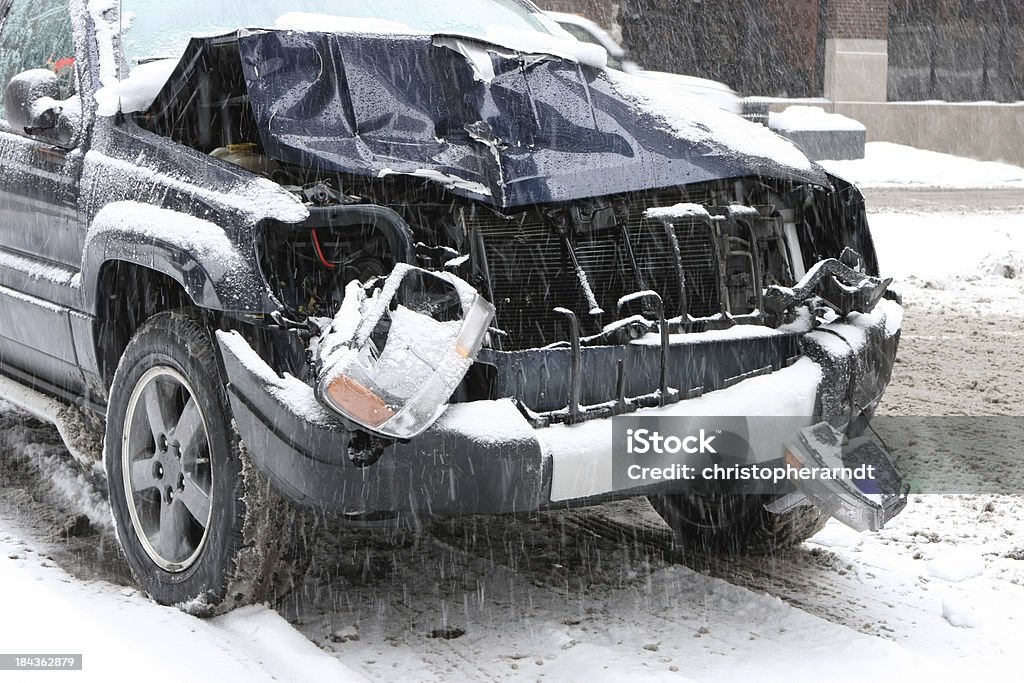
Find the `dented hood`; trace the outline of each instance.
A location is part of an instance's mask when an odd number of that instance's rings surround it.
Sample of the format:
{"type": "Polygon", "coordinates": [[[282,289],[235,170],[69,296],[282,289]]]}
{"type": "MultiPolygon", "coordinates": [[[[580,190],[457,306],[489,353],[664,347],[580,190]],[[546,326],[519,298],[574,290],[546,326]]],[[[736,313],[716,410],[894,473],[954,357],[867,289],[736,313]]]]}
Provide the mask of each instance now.
{"type": "MultiPolygon", "coordinates": [[[[377,177],[395,173],[421,176],[445,185],[452,193],[484,201],[500,209],[744,176],[759,176],[829,185],[824,173],[788,142],[761,126],[704,105],[698,99],[658,93],[656,84],[552,55],[536,54],[460,36],[342,34],[275,31],[241,31],[232,36],[264,151],[275,160],[330,171],[377,177]]],[[[213,39],[223,50],[225,38],[193,40],[171,82],[188,80],[188,71],[202,67],[213,39]]],[[[178,87],[178,98],[191,95],[178,87]]]]}

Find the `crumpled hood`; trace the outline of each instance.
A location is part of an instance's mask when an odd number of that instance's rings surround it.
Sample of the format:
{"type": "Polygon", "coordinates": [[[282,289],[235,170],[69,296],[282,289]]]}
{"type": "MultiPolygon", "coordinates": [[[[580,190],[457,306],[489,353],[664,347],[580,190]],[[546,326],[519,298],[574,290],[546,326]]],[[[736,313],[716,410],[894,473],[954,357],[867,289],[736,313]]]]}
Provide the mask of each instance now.
{"type": "MultiPolygon", "coordinates": [[[[762,127],[684,96],[659,94],[656,83],[550,55],[532,54],[460,36],[342,34],[277,31],[241,31],[236,35],[241,67],[265,153],[276,160],[331,171],[369,176],[397,173],[422,176],[446,185],[452,193],[488,202],[501,209],[743,176],[760,176],[829,185],[824,173],[788,142],[762,127]]],[[[202,63],[203,39],[195,39],[179,68],[202,63]]]]}

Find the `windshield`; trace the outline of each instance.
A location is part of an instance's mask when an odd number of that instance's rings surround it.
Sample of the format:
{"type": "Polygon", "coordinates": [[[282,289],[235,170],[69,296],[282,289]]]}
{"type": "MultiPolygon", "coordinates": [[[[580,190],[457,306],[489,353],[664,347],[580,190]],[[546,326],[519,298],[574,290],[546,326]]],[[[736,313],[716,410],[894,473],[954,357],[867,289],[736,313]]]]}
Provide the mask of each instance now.
{"type": "Polygon", "coordinates": [[[121,28],[125,61],[131,66],[155,59],[180,57],[191,37],[224,34],[239,28],[299,28],[332,30],[339,25],[338,17],[351,17],[353,30],[367,30],[379,25],[395,32],[405,28],[417,32],[435,33],[450,32],[485,37],[488,26],[498,25],[524,30],[547,32],[544,19],[529,5],[518,0],[432,0],[425,2],[414,0],[253,0],[247,3],[234,0],[212,3],[207,0],[179,0],[172,3],[165,0],[123,0],[121,28]],[[277,23],[286,14],[288,21],[277,23]],[[381,20],[378,24],[366,20],[381,20]]]}

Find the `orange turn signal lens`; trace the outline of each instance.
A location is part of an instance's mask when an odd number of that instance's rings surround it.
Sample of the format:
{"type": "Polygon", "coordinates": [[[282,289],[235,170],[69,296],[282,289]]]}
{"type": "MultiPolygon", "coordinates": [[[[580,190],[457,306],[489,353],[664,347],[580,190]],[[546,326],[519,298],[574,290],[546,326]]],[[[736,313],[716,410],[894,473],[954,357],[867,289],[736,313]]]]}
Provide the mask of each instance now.
{"type": "Polygon", "coordinates": [[[326,388],[327,399],[341,412],[355,421],[370,427],[376,427],[386,422],[395,415],[394,411],[378,396],[365,386],[348,376],[341,375],[330,382],[326,388]]]}
{"type": "Polygon", "coordinates": [[[798,469],[804,466],[802,462],[798,458],[794,452],[788,447],[786,447],[784,453],[784,461],[786,464],[798,469]]]}

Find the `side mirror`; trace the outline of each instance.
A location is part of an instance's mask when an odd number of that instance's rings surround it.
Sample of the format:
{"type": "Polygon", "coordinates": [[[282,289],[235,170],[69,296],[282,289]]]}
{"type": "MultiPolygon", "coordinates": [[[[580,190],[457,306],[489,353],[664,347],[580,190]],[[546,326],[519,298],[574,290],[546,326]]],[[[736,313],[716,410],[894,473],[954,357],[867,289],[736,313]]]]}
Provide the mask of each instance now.
{"type": "Polygon", "coordinates": [[[77,124],[72,111],[78,108],[76,100],[60,101],[60,91],[59,80],[56,74],[46,69],[34,69],[15,75],[6,87],[4,94],[4,107],[6,120],[16,130],[22,131],[28,136],[65,147],[74,139],[77,124]]]}

